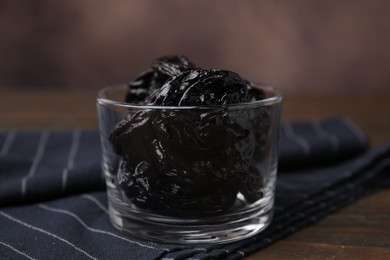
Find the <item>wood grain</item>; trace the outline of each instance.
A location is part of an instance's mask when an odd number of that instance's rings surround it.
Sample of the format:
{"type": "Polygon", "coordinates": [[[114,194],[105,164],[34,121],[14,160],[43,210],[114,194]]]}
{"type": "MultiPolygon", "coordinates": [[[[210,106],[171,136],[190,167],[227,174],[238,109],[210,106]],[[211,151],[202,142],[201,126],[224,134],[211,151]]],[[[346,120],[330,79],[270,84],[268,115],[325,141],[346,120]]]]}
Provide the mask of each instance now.
{"type": "Polygon", "coordinates": [[[386,189],[360,200],[355,203],[328,216],[311,226],[307,227],[272,245],[264,249],[249,256],[248,259],[389,259],[390,255],[390,189],[386,189]]]}
{"type": "MultiPolygon", "coordinates": [[[[249,256],[248,259],[390,259],[390,189],[384,189],[362,199],[351,205],[328,216],[311,226],[307,227],[264,249],[249,256]]],[[[50,90],[46,91],[24,91],[6,90],[0,98],[0,130],[16,129],[21,130],[64,129],[96,129],[98,124],[95,101],[96,93],[89,91],[50,90]]],[[[390,110],[390,94],[357,95],[313,95],[301,96],[286,95],[284,100],[283,113],[283,120],[305,120],[335,116],[345,116],[364,130],[370,138],[373,148],[390,141],[390,118],[388,114],[390,110]]]]}

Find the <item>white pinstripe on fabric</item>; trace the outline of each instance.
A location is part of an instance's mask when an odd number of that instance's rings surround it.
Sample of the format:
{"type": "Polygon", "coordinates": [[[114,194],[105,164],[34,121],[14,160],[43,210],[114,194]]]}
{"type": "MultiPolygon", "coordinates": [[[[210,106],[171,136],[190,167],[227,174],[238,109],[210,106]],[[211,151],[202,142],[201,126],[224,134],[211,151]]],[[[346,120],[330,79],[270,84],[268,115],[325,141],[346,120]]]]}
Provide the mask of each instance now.
{"type": "Polygon", "coordinates": [[[25,196],[27,183],[28,179],[32,177],[35,173],[38,166],[42,158],[45,151],[47,141],[49,137],[49,132],[45,131],[43,132],[42,132],[40,137],[36,153],[29,171],[27,175],[26,176],[22,178],[21,185],[21,200],[23,200],[25,196]]]}
{"type": "Polygon", "coordinates": [[[15,138],[16,134],[14,131],[10,131],[7,135],[6,139],[5,140],[1,150],[0,151],[0,157],[2,156],[6,156],[8,154],[9,150],[10,149],[15,138]]]}
{"type": "Polygon", "coordinates": [[[92,232],[108,235],[109,235],[128,242],[133,244],[137,244],[139,246],[156,250],[170,250],[166,248],[159,248],[144,244],[143,244],[139,242],[128,239],[110,232],[102,230],[89,227],[79,216],[74,213],[67,210],[55,208],[43,204],[39,204],[39,207],[45,210],[58,213],[65,214],[74,218],[75,219],[83,226],[88,230],[92,232]]]}
{"type": "Polygon", "coordinates": [[[8,248],[21,255],[22,255],[31,260],[36,260],[36,258],[34,258],[23,252],[4,242],[0,241],[0,245],[2,245],[8,248]]]}
{"type": "Polygon", "coordinates": [[[63,242],[67,244],[76,250],[88,257],[92,259],[97,259],[78,247],[72,243],[61,237],[54,234],[50,232],[35,226],[29,224],[6,213],[2,211],[0,211],[0,215],[1,215],[10,220],[26,227],[33,230],[43,233],[47,235],[63,242]]]}
{"type": "Polygon", "coordinates": [[[311,125],[317,136],[328,139],[330,141],[332,148],[332,150],[333,154],[337,154],[338,151],[340,146],[338,138],[334,135],[326,131],[325,130],[322,126],[319,120],[313,120],[312,122],[311,120],[311,125]]]}
{"type": "MultiPolygon", "coordinates": [[[[36,210],[40,215],[37,216],[45,216],[55,221],[58,220],[58,223],[63,223],[63,220],[68,221],[73,224],[73,227],[77,227],[76,230],[81,230],[82,232],[89,234],[89,236],[96,238],[100,242],[97,245],[101,245],[100,239],[104,243],[104,238],[117,244],[121,245],[125,243],[129,248],[136,250],[134,252],[137,252],[139,249],[142,249],[143,252],[152,251],[152,250],[145,250],[145,248],[141,248],[138,246],[133,244],[128,244],[118,239],[113,238],[109,236],[101,235],[101,234],[93,234],[93,233],[89,233],[88,228],[84,229],[87,222],[90,225],[90,228],[97,227],[91,224],[84,219],[83,214],[81,212],[74,210],[75,213],[68,211],[68,213],[65,212],[59,212],[59,211],[65,211],[63,209],[53,208],[45,205],[46,209],[43,209],[41,206],[38,210],[36,210]],[[47,210],[50,211],[49,208],[57,210],[56,213],[49,213],[42,210],[47,210]],[[61,216],[57,213],[66,214],[61,216]],[[82,221],[83,223],[79,222],[82,221]]],[[[60,157],[64,159],[61,160],[61,165],[57,167],[59,168],[58,184],[61,184],[61,179],[60,179],[63,169],[66,169],[69,165],[75,169],[78,167],[77,160],[74,166],[74,160],[79,158],[77,154],[80,153],[80,157],[83,150],[85,147],[80,144],[80,147],[74,147],[77,140],[76,140],[76,134],[73,133],[73,137],[71,137],[72,133],[69,134],[69,132],[67,133],[66,137],[69,137],[66,139],[67,144],[62,146],[62,154],[65,154],[60,157]],[[72,150],[76,150],[76,152],[72,152],[72,150]],[[76,158],[72,160],[71,158],[76,158]],[[68,164],[64,167],[65,164],[68,164]],[[68,140],[72,138],[72,140],[68,140]],[[74,155],[71,154],[74,153],[74,155]]],[[[105,206],[105,203],[102,203],[99,199],[102,199],[97,193],[95,195],[91,195],[90,194],[79,195],[74,197],[75,199],[81,199],[82,198],[90,201],[83,201],[83,206],[91,207],[94,212],[103,217],[103,212],[100,209],[106,212],[108,211],[107,207],[105,206]]],[[[49,139],[50,142],[47,143],[51,145],[47,145],[46,149],[47,149],[45,153],[45,145],[44,145],[41,157],[44,157],[39,160],[37,159],[38,155],[31,155],[34,156],[34,161],[37,161],[34,170],[32,170],[33,166],[32,164],[31,166],[27,165],[27,167],[31,167],[30,172],[33,172],[31,176],[34,177],[36,175],[40,174],[40,169],[43,170],[42,164],[45,163],[49,152],[49,147],[51,147],[53,140],[56,138],[51,138],[49,139]]],[[[0,154],[2,151],[7,151],[5,152],[6,155],[9,151],[13,153],[19,143],[19,132],[15,141],[10,136],[3,136],[3,140],[5,140],[3,143],[3,147],[0,147],[0,154]],[[11,151],[10,148],[4,148],[5,145],[9,147],[12,146],[11,151]],[[6,143],[10,143],[6,145],[6,143]]],[[[350,132],[353,131],[353,125],[352,128],[348,131],[347,126],[343,127],[340,127],[340,124],[336,125],[334,136],[336,138],[335,144],[336,143],[340,146],[340,149],[343,148],[343,138],[337,139],[337,134],[339,133],[336,130],[343,131],[344,134],[348,137],[349,134],[354,143],[357,143],[358,140],[354,137],[354,134],[350,132]]],[[[333,138],[331,137],[333,134],[325,133],[325,135],[322,134],[328,129],[326,128],[326,124],[323,124],[322,121],[318,121],[319,125],[316,131],[314,124],[313,124],[314,132],[311,133],[325,138],[333,138]]],[[[208,254],[210,252],[214,253],[221,249],[207,248],[207,253],[205,248],[198,247],[194,249],[195,252],[192,252],[193,257],[199,256],[198,255],[203,256],[204,254],[208,254]]],[[[84,241],[79,241],[81,244],[75,242],[72,239],[74,237],[72,234],[63,238],[70,240],[72,243],[75,243],[79,247],[81,247],[89,253],[96,255],[97,253],[92,248],[88,249],[82,245],[84,241]]],[[[292,131],[292,136],[290,132],[290,136],[288,136],[288,139],[294,139],[294,136],[300,136],[301,132],[299,127],[295,128],[295,125],[293,124],[290,126],[292,128],[289,130],[292,131]]],[[[290,140],[294,142],[292,144],[302,158],[301,149],[304,149],[301,144],[298,143],[299,141],[296,140],[290,140]]],[[[235,257],[237,253],[245,256],[245,250],[242,248],[235,248],[235,250],[232,252],[235,257]]],[[[26,193],[26,199],[28,195],[30,195],[30,190],[33,179],[29,179],[28,174],[24,177],[28,179],[26,181],[29,181],[29,185],[26,193]]],[[[320,211],[324,208],[332,208],[336,209],[336,207],[332,205],[318,204],[317,206],[320,211]]],[[[49,237],[51,241],[55,242],[57,245],[68,248],[69,244],[63,245],[63,242],[59,242],[52,238],[52,236],[49,237]]],[[[76,254],[76,258],[78,254],[78,257],[81,257],[81,254],[72,248],[69,250],[73,257],[76,254]]],[[[295,226],[286,226],[286,227],[279,225],[280,229],[295,230],[295,226]]],[[[366,142],[365,137],[362,132],[360,132],[361,136],[358,137],[360,142],[366,142]]],[[[315,148],[318,148],[315,145],[310,146],[311,143],[308,143],[309,146],[309,153],[311,153],[313,148],[313,151],[316,151],[315,148]]],[[[152,243],[149,244],[146,242],[147,245],[153,246],[153,248],[157,249],[160,246],[165,246],[152,243]]],[[[2,215],[0,210],[0,218],[4,216],[6,217],[4,214],[10,214],[5,208],[2,215]]],[[[311,139],[313,136],[310,136],[310,138],[306,138],[303,136],[303,142],[307,142],[313,140],[311,139]]],[[[5,231],[13,232],[12,228],[18,225],[14,223],[10,223],[14,225],[10,225],[12,227],[8,230],[7,228],[5,231]]],[[[40,228],[41,230],[46,229],[46,225],[42,226],[40,224],[39,227],[35,227],[35,230],[40,228]]],[[[310,201],[310,197],[308,197],[308,202],[312,205],[316,204],[315,200],[310,201]]],[[[0,224],[2,222],[8,224],[9,221],[7,219],[3,219],[3,221],[0,219],[0,224]]],[[[19,217],[20,221],[25,220],[31,223],[28,217],[26,219],[19,217]]],[[[61,236],[61,233],[57,233],[51,229],[49,230],[57,235],[61,236]]],[[[306,219],[310,219],[311,212],[308,212],[306,219]]],[[[298,213],[298,216],[301,216],[303,218],[306,212],[305,213],[298,213]]],[[[14,247],[18,248],[18,244],[10,243],[14,247]]],[[[270,242],[269,238],[264,238],[265,242],[270,242]]],[[[86,138],[86,136],[83,135],[83,145],[86,138]]],[[[34,145],[36,145],[36,139],[32,140],[34,145]]],[[[329,196],[333,195],[334,198],[334,193],[332,194],[332,191],[329,192],[329,196]]],[[[336,197],[346,197],[342,194],[336,197]]],[[[372,160],[366,159],[368,164],[372,160]]],[[[36,231],[31,231],[29,233],[35,233],[37,235],[36,231]]],[[[41,144],[41,139],[39,142],[38,146],[43,145],[41,144]]],[[[354,188],[353,185],[348,185],[352,189],[354,188]]],[[[164,249],[166,252],[170,252],[169,249],[164,249]]],[[[128,251],[131,256],[133,251],[128,251]]],[[[334,130],[330,124],[330,130],[334,130]]],[[[62,207],[58,205],[62,205],[58,203],[56,207],[62,207]]],[[[11,252],[11,248],[5,252],[11,252]]],[[[353,168],[360,167],[360,164],[353,168]]],[[[75,232],[75,236],[78,235],[78,232],[75,232]]],[[[68,189],[70,186],[70,182],[68,183],[68,189]]],[[[15,219],[15,217],[7,215],[10,217],[15,219]]],[[[21,228],[25,230],[25,225],[21,228]]],[[[173,253],[177,252],[175,250],[172,250],[173,253]]],[[[341,174],[342,176],[347,176],[345,174],[341,174]]],[[[288,129],[285,130],[285,133],[287,133],[288,129]]],[[[6,248],[6,245],[2,245],[5,246],[3,249],[6,248]]],[[[306,200],[303,201],[304,205],[306,200]]],[[[322,141],[328,141],[323,139],[322,141]]],[[[22,174],[26,174],[23,171],[22,174]]],[[[49,205],[55,205],[50,203],[49,205]]],[[[163,248],[159,248],[161,251],[163,248]]],[[[37,154],[39,149],[37,149],[37,154]]],[[[278,209],[283,207],[278,207],[278,209]]],[[[9,243],[9,241],[4,241],[9,243]]],[[[154,253],[159,253],[156,251],[154,253]]],[[[87,212],[88,215],[90,212],[87,212]]],[[[29,169],[25,170],[25,172],[29,169]]],[[[68,181],[72,179],[68,179],[68,181]]],[[[57,188],[62,189],[60,187],[57,188]]],[[[318,218],[316,217],[312,219],[318,218]]],[[[107,228],[107,230],[111,230],[107,228]]],[[[271,236],[273,240],[273,236],[271,236]]],[[[343,135],[340,136],[343,137],[343,135]]],[[[11,213],[11,215],[14,215],[11,213]]],[[[28,225],[32,226],[26,223],[28,225]]],[[[7,236],[4,236],[6,238],[7,236]]],[[[26,248],[29,249],[29,247],[26,248]]]]}
{"type": "Polygon", "coordinates": [[[366,139],[365,135],[362,131],[361,129],[360,129],[353,123],[348,119],[347,119],[340,121],[349,129],[350,129],[357,138],[361,146],[365,145],[366,141],[366,139]]]}
{"type": "Polygon", "coordinates": [[[286,136],[290,139],[294,140],[303,150],[305,156],[307,157],[310,155],[311,149],[309,144],[303,137],[296,134],[292,127],[291,123],[285,123],[283,129],[285,130],[286,136]]]}
{"type": "Polygon", "coordinates": [[[81,197],[89,200],[93,202],[107,214],[108,214],[108,209],[97,199],[91,195],[85,194],[81,196],[81,197]]]}
{"type": "Polygon", "coordinates": [[[74,165],[74,162],[78,151],[81,138],[81,132],[78,130],[74,130],[72,136],[72,141],[70,150],[68,158],[67,165],[63,170],[62,175],[62,190],[64,191],[66,188],[67,180],[68,176],[68,172],[73,169],[74,165]]]}

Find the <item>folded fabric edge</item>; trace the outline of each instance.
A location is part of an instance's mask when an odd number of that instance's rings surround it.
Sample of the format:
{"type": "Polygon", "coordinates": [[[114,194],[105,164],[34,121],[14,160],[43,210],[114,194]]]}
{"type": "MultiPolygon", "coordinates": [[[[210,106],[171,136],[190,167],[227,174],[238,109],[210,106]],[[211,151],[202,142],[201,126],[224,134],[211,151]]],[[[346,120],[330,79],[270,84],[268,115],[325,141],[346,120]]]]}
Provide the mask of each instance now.
{"type": "Polygon", "coordinates": [[[281,131],[279,143],[279,153],[278,164],[279,171],[283,172],[292,170],[326,166],[332,164],[336,164],[345,160],[350,159],[366,151],[370,148],[370,141],[368,135],[356,124],[348,118],[340,116],[335,116],[322,119],[315,119],[307,121],[299,121],[285,122],[281,124],[281,131]]]}

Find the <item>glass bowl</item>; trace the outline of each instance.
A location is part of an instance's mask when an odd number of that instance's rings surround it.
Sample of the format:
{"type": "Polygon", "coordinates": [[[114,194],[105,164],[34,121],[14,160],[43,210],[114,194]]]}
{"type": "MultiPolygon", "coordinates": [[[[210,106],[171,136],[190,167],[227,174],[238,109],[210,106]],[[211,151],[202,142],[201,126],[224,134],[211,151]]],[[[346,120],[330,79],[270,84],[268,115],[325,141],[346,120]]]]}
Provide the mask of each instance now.
{"type": "Polygon", "coordinates": [[[124,101],[128,86],[120,85],[103,89],[98,94],[97,101],[103,157],[102,168],[106,179],[110,220],[115,227],[143,239],[168,243],[191,244],[231,242],[251,236],[265,229],[271,221],[273,213],[275,184],[277,172],[278,136],[282,95],[275,87],[255,85],[267,95],[265,99],[232,105],[173,107],[129,104],[124,101]]]}

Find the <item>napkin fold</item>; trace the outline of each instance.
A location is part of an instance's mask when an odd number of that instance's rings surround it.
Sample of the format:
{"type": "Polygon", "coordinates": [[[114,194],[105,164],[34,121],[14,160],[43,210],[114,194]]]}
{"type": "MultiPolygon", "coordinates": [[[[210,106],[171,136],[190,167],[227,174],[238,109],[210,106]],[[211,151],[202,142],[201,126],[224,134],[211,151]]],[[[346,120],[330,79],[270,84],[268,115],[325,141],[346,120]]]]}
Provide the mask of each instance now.
{"type": "Polygon", "coordinates": [[[99,135],[97,131],[51,131],[29,132],[12,131],[0,133],[0,255],[11,258],[39,259],[44,258],[111,259],[204,259],[217,258],[240,259],[306,226],[377,189],[385,183],[390,184],[390,144],[373,150],[368,150],[368,138],[358,127],[345,118],[330,118],[330,119],[287,123],[282,124],[280,135],[280,169],[277,182],[274,220],[264,232],[247,239],[228,244],[191,246],[167,244],[159,244],[142,240],[117,231],[109,222],[104,180],[101,170],[101,153],[99,135]]]}
{"type": "Polygon", "coordinates": [[[297,168],[304,168],[316,166],[324,166],[347,159],[367,150],[369,142],[367,135],[351,121],[345,118],[336,117],[323,120],[315,120],[300,122],[286,122],[281,127],[279,154],[279,168],[282,170],[286,169],[289,170],[297,168]]]}

